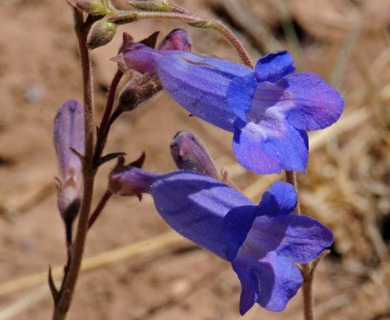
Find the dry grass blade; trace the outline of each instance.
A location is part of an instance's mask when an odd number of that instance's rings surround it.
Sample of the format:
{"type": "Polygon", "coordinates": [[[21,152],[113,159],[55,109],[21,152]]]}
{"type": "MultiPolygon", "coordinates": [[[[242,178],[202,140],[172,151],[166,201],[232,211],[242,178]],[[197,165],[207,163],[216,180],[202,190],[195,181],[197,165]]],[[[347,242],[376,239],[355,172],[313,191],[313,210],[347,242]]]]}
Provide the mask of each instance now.
{"type": "Polygon", "coordinates": [[[49,292],[48,287],[44,285],[34,290],[17,301],[16,302],[1,310],[0,311],[0,320],[11,320],[24,311],[37,303],[48,296],[49,292]]]}
{"type": "MultiPolygon", "coordinates": [[[[178,247],[188,243],[186,239],[174,232],[168,232],[155,237],[106,252],[84,260],[82,264],[81,271],[83,272],[101,268],[110,264],[148,254],[153,254],[160,250],[166,250],[178,247]]],[[[0,285],[0,297],[15,291],[27,288],[47,282],[47,270],[33,275],[22,277],[7,282],[0,285]]],[[[52,276],[53,280],[59,279],[63,274],[63,266],[52,268],[52,276]]]]}

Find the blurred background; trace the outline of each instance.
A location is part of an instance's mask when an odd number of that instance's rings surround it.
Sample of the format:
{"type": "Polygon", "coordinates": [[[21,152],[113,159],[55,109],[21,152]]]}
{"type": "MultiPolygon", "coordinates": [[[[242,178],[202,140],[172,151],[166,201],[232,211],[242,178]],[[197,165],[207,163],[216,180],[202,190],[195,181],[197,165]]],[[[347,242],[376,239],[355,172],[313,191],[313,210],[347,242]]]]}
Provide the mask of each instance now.
{"type": "MultiPolygon", "coordinates": [[[[299,174],[301,204],[305,214],[317,218],[333,230],[335,241],[332,251],[318,266],[315,281],[316,310],[319,319],[349,319],[390,320],[390,107],[390,0],[184,0],[175,2],[205,17],[221,20],[233,30],[248,50],[254,62],[268,51],[287,49],[294,55],[298,70],[316,72],[338,89],[345,98],[345,112],[335,125],[310,135],[311,154],[306,175],[299,174]]],[[[70,98],[82,100],[78,54],[71,13],[65,1],[33,0],[0,0],[0,111],[0,319],[47,319],[51,318],[52,302],[46,282],[48,266],[52,266],[57,280],[66,258],[64,229],[57,208],[54,178],[58,173],[51,135],[53,118],[60,105],[70,98]]],[[[85,255],[86,259],[68,319],[129,319],[161,320],[165,319],[208,320],[239,319],[238,306],[240,291],[239,281],[228,263],[172,233],[156,212],[150,197],[145,195],[141,203],[135,198],[113,197],[89,234],[85,255]]],[[[188,115],[164,91],[133,112],[123,115],[113,126],[106,152],[127,152],[127,163],[138,158],[142,151],[146,152],[145,169],[163,173],[175,169],[168,145],[178,130],[191,130],[204,141],[219,168],[227,170],[231,179],[245,195],[258,202],[263,191],[282,175],[260,176],[247,172],[234,161],[231,150],[231,135],[188,115]]],[[[140,41],[158,29],[161,39],[173,28],[185,28],[193,37],[193,51],[210,54],[239,62],[237,55],[221,35],[213,31],[196,29],[179,22],[143,21],[120,27],[114,40],[107,46],[93,50],[91,54],[95,78],[97,115],[99,119],[116,65],[109,59],[115,55],[120,45],[122,32],[127,31],[140,41]]],[[[241,319],[302,319],[302,299],[299,291],[282,314],[267,312],[256,305],[241,319]]],[[[97,177],[95,205],[106,189],[106,177],[113,163],[107,163],[97,177]]],[[[126,1],[115,1],[119,8],[127,8],[126,1]]]]}

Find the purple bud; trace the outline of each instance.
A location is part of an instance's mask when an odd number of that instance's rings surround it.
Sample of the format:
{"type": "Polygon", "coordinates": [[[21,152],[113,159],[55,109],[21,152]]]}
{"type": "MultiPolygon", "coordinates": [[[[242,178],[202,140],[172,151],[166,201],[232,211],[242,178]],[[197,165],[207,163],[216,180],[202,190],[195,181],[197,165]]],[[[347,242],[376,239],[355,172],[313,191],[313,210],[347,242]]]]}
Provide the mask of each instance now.
{"type": "Polygon", "coordinates": [[[179,131],[174,137],[172,142],[170,146],[173,159],[180,170],[206,175],[216,179],[218,179],[217,171],[213,162],[206,148],[200,140],[189,131],[179,131]]]}
{"type": "Polygon", "coordinates": [[[122,157],[118,159],[118,163],[109,176],[109,184],[108,189],[114,194],[125,196],[137,196],[140,200],[142,193],[149,193],[151,184],[157,179],[160,175],[147,172],[133,165],[134,163],[128,165],[124,165],[124,158],[122,157]]]}
{"type": "Polygon", "coordinates": [[[74,100],[69,100],[62,105],[57,114],[54,121],[54,128],[53,132],[54,144],[59,164],[59,177],[57,178],[58,186],[58,204],[61,215],[65,221],[73,220],[77,214],[81,202],[83,186],[82,173],[82,164],[80,158],[70,149],[74,149],[79,154],[84,154],[84,108],[81,104],[74,100]]]}
{"type": "Polygon", "coordinates": [[[187,52],[191,52],[192,45],[192,41],[188,33],[183,29],[174,29],[165,37],[158,47],[159,50],[167,51],[170,50],[178,50],[187,52]]]}
{"type": "Polygon", "coordinates": [[[93,28],[89,34],[87,41],[87,47],[91,50],[105,45],[111,41],[114,37],[116,33],[117,27],[115,23],[109,22],[105,20],[101,20],[94,25],[93,28]]]}

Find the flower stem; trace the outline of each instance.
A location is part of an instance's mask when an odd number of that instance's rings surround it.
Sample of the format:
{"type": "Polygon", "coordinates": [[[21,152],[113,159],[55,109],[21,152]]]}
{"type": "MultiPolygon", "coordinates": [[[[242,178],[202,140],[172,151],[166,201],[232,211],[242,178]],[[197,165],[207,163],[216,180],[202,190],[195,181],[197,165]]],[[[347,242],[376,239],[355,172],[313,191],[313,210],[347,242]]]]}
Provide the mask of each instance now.
{"type": "Polygon", "coordinates": [[[55,305],[52,320],[61,320],[65,319],[71,303],[81,265],[88,228],[89,220],[89,214],[91,206],[96,169],[93,164],[94,134],[94,108],[91,67],[88,50],[86,46],[87,35],[91,24],[85,24],[83,20],[83,13],[73,7],[73,13],[76,33],[78,41],[83,80],[83,92],[85,115],[85,154],[83,160],[83,180],[84,184],[83,197],[78,220],[76,235],[75,239],[71,248],[68,261],[65,267],[65,272],[61,287],[55,300],[55,305]]]}
{"type": "MultiPolygon", "coordinates": [[[[313,278],[314,270],[309,262],[301,265],[301,270],[304,280],[302,288],[303,294],[304,320],[314,320],[314,306],[313,283],[313,278]]],[[[290,171],[286,171],[286,181],[292,185],[298,193],[298,184],[297,179],[296,172],[290,171]]],[[[299,200],[295,209],[295,213],[298,215],[302,215],[299,200]]]]}
{"type": "Polygon", "coordinates": [[[99,128],[98,133],[97,142],[94,155],[94,161],[96,166],[99,161],[101,156],[105,145],[110,128],[112,122],[110,122],[110,118],[112,111],[116,93],[118,85],[123,75],[123,73],[119,68],[115,74],[112,80],[109,91],[108,95],[105,109],[99,128]]]}
{"type": "Polygon", "coordinates": [[[303,292],[304,314],[304,319],[307,320],[313,320],[315,319],[314,314],[314,304],[313,283],[313,274],[314,274],[312,269],[310,263],[306,263],[308,264],[302,264],[302,273],[304,278],[304,282],[302,288],[303,292]]]}
{"type": "MultiPolygon", "coordinates": [[[[298,195],[298,184],[296,172],[292,171],[285,171],[286,178],[286,182],[290,183],[295,189],[298,195]]],[[[296,206],[296,207],[294,211],[297,215],[301,215],[301,209],[299,199],[296,206]]]]}
{"type": "Polygon", "coordinates": [[[110,17],[108,21],[118,24],[123,24],[145,19],[162,20],[173,20],[182,21],[187,23],[194,27],[212,29],[217,31],[222,34],[225,38],[236,51],[245,65],[252,68],[253,66],[248,53],[244,47],[232,31],[219,21],[211,21],[204,18],[200,17],[193,13],[178,7],[174,7],[175,12],[145,12],[123,11],[110,17]]]}
{"type": "Polygon", "coordinates": [[[91,228],[94,223],[100,215],[100,214],[104,208],[108,200],[111,198],[112,194],[109,190],[107,190],[102,197],[97,206],[93,212],[90,217],[89,222],[88,228],[91,228]]]}
{"type": "Polygon", "coordinates": [[[242,61],[247,67],[252,68],[254,67],[252,63],[248,53],[244,47],[233,32],[222,23],[223,22],[217,21],[211,21],[210,24],[210,28],[219,32],[224,36],[233,47],[235,49],[239,56],[242,61]]]}

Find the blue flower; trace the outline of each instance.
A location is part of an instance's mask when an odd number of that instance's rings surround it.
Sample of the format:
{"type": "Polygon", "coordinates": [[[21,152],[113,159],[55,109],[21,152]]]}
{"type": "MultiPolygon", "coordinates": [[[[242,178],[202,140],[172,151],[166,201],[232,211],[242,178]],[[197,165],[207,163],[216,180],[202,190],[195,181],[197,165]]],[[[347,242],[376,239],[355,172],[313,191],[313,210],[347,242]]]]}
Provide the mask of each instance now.
{"type": "Polygon", "coordinates": [[[240,305],[240,313],[244,314],[256,303],[271,311],[282,311],[303,283],[303,277],[295,263],[306,263],[317,257],[332,244],[333,236],[330,230],[314,219],[300,215],[295,215],[293,211],[297,203],[297,194],[290,184],[283,182],[276,182],[265,192],[259,205],[255,204],[233,188],[207,176],[181,171],[159,175],[146,172],[138,168],[119,165],[110,175],[110,190],[114,193],[124,195],[139,195],[139,193],[150,193],[154,200],[155,206],[163,219],[177,232],[224,259],[230,262],[242,285],[240,305]]]}
{"type": "Polygon", "coordinates": [[[316,74],[307,72],[294,73],[295,67],[292,57],[287,51],[280,51],[268,54],[258,61],[254,70],[239,64],[207,56],[178,51],[159,51],[137,44],[133,47],[120,54],[125,63],[121,66],[124,71],[134,68],[141,72],[152,72],[157,74],[162,85],[177,102],[192,114],[214,125],[234,133],[233,144],[233,151],[240,164],[246,168],[259,174],[280,173],[282,169],[293,171],[305,171],[308,160],[308,139],[306,130],[317,130],[329,126],[339,118],[343,110],[343,100],[339,93],[316,74]]]}

